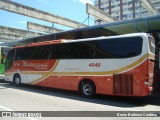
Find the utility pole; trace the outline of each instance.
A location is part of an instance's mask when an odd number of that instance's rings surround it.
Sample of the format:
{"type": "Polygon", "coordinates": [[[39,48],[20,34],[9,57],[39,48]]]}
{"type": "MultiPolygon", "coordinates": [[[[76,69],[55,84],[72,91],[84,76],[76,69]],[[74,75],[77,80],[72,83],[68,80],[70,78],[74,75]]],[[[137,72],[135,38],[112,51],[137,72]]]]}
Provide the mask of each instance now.
{"type": "Polygon", "coordinates": [[[140,19],[141,21],[142,13],[142,1],[140,0],[140,19]]]}

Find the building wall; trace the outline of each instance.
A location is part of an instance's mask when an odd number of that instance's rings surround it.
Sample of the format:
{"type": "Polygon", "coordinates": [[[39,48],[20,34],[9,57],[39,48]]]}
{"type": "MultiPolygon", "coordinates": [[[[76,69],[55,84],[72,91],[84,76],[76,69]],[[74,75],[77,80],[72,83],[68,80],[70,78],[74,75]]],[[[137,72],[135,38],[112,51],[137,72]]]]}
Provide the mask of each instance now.
{"type": "Polygon", "coordinates": [[[158,10],[160,11],[160,0],[151,0],[153,4],[157,9],[158,10]]]}
{"type": "MultiPolygon", "coordinates": [[[[144,17],[144,16],[148,16],[150,15],[145,8],[143,8],[142,4],[141,6],[140,0],[95,0],[95,7],[96,7],[102,10],[108,14],[112,15],[114,17],[118,20],[123,20],[144,17]]],[[[150,2],[153,2],[153,5],[160,10],[160,0],[153,0],[150,2]]],[[[95,24],[97,24],[104,23],[104,22],[96,18],[95,19],[95,24]]]]}

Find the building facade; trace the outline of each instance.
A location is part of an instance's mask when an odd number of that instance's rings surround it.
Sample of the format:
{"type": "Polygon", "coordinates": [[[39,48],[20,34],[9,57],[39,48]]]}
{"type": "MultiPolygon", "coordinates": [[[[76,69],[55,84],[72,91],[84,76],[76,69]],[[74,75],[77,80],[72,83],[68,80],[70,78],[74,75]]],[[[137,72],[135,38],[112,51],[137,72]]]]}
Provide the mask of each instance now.
{"type": "MultiPolygon", "coordinates": [[[[95,7],[96,7],[110,15],[114,17],[118,20],[124,20],[129,19],[138,18],[151,15],[145,8],[143,8],[141,0],[95,0],[95,7]]],[[[156,8],[160,10],[160,0],[153,0],[151,1],[156,8]]],[[[95,19],[95,24],[97,24],[104,23],[104,22],[96,18],[95,19]]]]}
{"type": "Polygon", "coordinates": [[[160,11],[160,0],[150,0],[154,6],[155,6],[158,11],[160,11]]]}

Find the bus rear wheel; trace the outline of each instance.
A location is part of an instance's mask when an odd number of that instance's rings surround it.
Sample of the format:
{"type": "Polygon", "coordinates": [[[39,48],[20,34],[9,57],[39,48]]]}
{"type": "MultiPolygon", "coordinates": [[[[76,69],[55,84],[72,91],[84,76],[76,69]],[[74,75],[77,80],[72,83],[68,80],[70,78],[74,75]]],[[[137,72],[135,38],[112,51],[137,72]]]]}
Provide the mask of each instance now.
{"type": "Polygon", "coordinates": [[[17,86],[21,86],[21,79],[19,75],[17,74],[15,74],[14,79],[14,84],[17,86]]]}
{"type": "Polygon", "coordinates": [[[80,92],[84,97],[91,98],[95,96],[96,94],[96,89],[95,85],[92,81],[86,80],[88,81],[82,81],[80,87],[80,92]]]}

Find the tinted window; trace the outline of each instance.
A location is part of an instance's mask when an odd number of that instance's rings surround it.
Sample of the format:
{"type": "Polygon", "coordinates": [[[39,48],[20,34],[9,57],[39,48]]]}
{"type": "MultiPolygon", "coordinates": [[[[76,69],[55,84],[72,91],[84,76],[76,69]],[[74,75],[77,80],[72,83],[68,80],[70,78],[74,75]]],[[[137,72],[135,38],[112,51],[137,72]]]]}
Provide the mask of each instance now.
{"type": "Polygon", "coordinates": [[[28,49],[26,48],[18,48],[17,50],[16,48],[16,53],[15,60],[25,60],[28,56],[28,55],[32,53],[29,53],[28,49]]]}
{"type": "Polygon", "coordinates": [[[15,60],[32,60],[41,59],[39,60],[44,59],[49,59],[49,55],[50,55],[52,51],[52,47],[50,46],[38,46],[34,47],[20,48],[16,49],[16,53],[15,60]]]}
{"type": "Polygon", "coordinates": [[[107,39],[102,40],[88,41],[79,42],[67,43],[57,44],[53,45],[41,46],[32,47],[22,48],[18,48],[16,51],[16,60],[36,59],[92,59],[115,58],[124,58],[133,57],[138,55],[141,54],[142,48],[142,43],[143,41],[141,37],[131,37],[129,38],[120,38],[107,40],[107,39]]]}
{"type": "Polygon", "coordinates": [[[128,38],[120,38],[116,39],[106,40],[93,41],[92,43],[95,47],[96,54],[95,57],[98,58],[122,58],[133,57],[138,55],[141,54],[142,48],[142,41],[143,41],[141,37],[132,37],[128,38]]]}
{"type": "Polygon", "coordinates": [[[67,44],[58,44],[50,46],[52,47],[52,48],[51,52],[49,56],[49,59],[65,59],[70,58],[70,53],[69,55],[70,51],[70,46],[67,44]]]}
{"type": "Polygon", "coordinates": [[[92,54],[93,56],[92,52],[93,54],[93,49],[91,48],[91,44],[88,42],[78,42],[74,43],[67,44],[70,45],[70,58],[71,58],[75,59],[73,58],[78,59],[87,59],[88,58],[89,59],[93,57],[92,54]]]}

